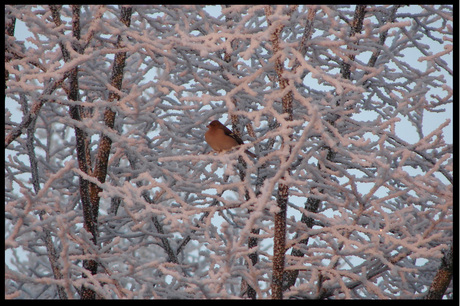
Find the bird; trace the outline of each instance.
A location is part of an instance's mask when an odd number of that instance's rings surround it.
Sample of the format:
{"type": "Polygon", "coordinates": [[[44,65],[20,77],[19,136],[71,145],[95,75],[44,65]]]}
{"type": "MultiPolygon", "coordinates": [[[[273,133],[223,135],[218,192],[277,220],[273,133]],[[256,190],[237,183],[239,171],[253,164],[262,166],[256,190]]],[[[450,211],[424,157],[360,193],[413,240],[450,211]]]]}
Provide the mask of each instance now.
{"type": "MultiPolygon", "coordinates": [[[[207,125],[208,130],[205,134],[205,139],[209,146],[214,150],[218,152],[229,150],[244,143],[239,136],[234,133],[223,124],[217,120],[213,120],[209,125],[207,125]]],[[[257,156],[255,154],[245,149],[245,153],[254,158],[257,156]]]]}

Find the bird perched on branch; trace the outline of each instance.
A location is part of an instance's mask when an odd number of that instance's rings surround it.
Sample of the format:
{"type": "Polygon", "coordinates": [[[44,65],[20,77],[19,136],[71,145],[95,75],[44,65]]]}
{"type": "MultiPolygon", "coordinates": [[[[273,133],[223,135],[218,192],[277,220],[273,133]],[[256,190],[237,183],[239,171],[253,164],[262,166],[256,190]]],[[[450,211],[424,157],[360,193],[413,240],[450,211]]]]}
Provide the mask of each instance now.
{"type": "MultiPolygon", "coordinates": [[[[214,120],[207,126],[208,130],[205,134],[205,138],[206,142],[210,145],[212,149],[219,152],[229,150],[244,143],[239,136],[235,134],[225,126],[218,121],[219,120],[214,120]]],[[[254,158],[257,156],[246,149],[245,151],[247,154],[254,158]]]]}

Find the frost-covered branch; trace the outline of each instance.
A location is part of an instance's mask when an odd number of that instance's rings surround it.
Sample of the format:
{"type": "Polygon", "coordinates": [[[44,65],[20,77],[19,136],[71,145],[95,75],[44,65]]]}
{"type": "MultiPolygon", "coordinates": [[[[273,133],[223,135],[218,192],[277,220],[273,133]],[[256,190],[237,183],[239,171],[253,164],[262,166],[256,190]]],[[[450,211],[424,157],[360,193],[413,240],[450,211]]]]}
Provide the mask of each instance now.
{"type": "Polygon", "coordinates": [[[5,291],[7,298],[36,299],[76,298],[185,299],[267,298],[304,299],[417,299],[437,291],[436,297],[453,298],[453,287],[444,268],[453,233],[453,165],[452,110],[454,93],[452,75],[453,9],[452,5],[306,5],[236,5],[214,6],[188,5],[76,5],[42,6],[7,5],[5,12],[5,132],[5,291]],[[216,118],[238,133],[245,144],[226,152],[214,152],[203,139],[207,124],[216,118]],[[253,159],[242,154],[247,148],[258,155],[253,159]]]}

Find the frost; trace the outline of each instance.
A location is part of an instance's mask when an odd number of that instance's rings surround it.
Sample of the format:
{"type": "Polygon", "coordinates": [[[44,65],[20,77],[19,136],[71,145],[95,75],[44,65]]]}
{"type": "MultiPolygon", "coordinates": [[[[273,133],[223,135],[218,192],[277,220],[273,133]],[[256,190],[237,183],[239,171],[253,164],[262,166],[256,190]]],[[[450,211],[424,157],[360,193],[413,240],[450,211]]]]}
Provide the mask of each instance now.
{"type": "MultiPolygon", "coordinates": [[[[333,6],[260,6],[254,5],[194,6],[157,5],[133,6],[38,6],[6,5],[5,10],[5,234],[5,297],[22,299],[91,298],[120,299],[182,299],[271,298],[275,253],[285,252],[280,288],[283,298],[301,299],[384,298],[415,299],[425,297],[453,242],[453,24],[453,7],[449,5],[398,6],[333,6]],[[213,152],[204,140],[205,126],[216,118],[243,138],[245,145],[223,153],[213,152]],[[275,250],[274,237],[281,232],[273,223],[280,211],[279,190],[287,191],[286,246],[275,250]],[[255,160],[244,153],[246,149],[257,154],[255,160]]],[[[440,296],[453,298],[452,283],[440,296]]]]}

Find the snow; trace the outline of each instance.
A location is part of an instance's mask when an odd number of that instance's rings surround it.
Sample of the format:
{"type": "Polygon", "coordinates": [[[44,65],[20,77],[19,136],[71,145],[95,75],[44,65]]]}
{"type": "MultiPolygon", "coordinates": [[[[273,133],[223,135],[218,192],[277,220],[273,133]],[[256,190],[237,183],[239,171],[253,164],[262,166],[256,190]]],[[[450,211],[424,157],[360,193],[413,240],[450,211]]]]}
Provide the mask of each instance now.
{"type": "MultiPolygon", "coordinates": [[[[76,288],[86,285],[103,298],[244,298],[245,283],[254,288],[258,298],[271,298],[273,242],[273,215],[278,212],[276,196],[280,182],[289,186],[285,271],[299,270],[295,285],[283,292],[285,298],[383,298],[422,298],[429,288],[446,249],[451,248],[453,227],[452,70],[452,6],[398,8],[395,22],[387,22],[388,6],[369,6],[364,20],[365,31],[351,38],[347,21],[354,20],[354,6],[273,6],[268,26],[265,6],[244,5],[225,7],[179,6],[134,6],[129,28],[119,21],[121,6],[81,6],[81,40],[76,42],[72,34],[72,6],[60,8],[61,27],[56,29],[48,6],[6,6],[6,20],[10,13],[17,18],[14,40],[10,37],[7,45],[24,55],[5,62],[9,75],[6,83],[5,124],[6,136],[19,127],[21,132],[5,149],[5,286],[7,298],[57,298],[59,286],[71,298],[80,298],[76,288]],[[204,141],[205,126],[214,118],[239,131],[246,145],[224,153],[213,152],[204,141]],[[80,177],[100,187],[96,246],[83,224],[80,177]],[[111,144],[106,181],[101,184],[92,174],[102,135],[110,136],[111,144]],[[281,91],[270,38],[278,24],[284,24],[279,46],[287,87],[281,91]],[[46,96],[43,90],[78,66],[78,101],[69,101],[70,77],[46,96]],[[115,53],[128,52],[121,91],[110,86],[115,53]],[[88,174],[81,169],[77,154],[76,127],[86,134],[88,174]],[[299,52],[308,11],[315,9],[312,38],[306,40],[306,54],[299,52]],[[290,90],[293,97],[293,121],[282,110],[281,102],[290,90]],[[61,277],[55,276],[51,267],[52,254],[44,238],[49,233],[61,277]],[[117,113],[113,130],[103,123],[107,108],[117,113]],[[93,259],[99,263],[98,274],[92,275],[83,266],[83,261],[93,259]],[[37,120],[25,127],[19,125],[30,109],[38,113],[37,120]],[[81,121],[69,117],[69,106],[79,106],[81,121]],[[64,63],[59,42],[69,48],[71,60],[64,63]],[[343,63],[350,63],[350,79],[343,79],[343,63]],[[376,50],[380,52],[374,66],[367,63],[376,50]],[[245,148],[257,153],[256,160],[244,155],[245,148]],[[121,99],[109,101],[109,91],[116,91],[121,99]],[[248,249],[248,240],[258,237],[257,246],[248,249]],[[116,49],[117,36],[122,35],[123,49],[116,49]],[[73,51],[72,46],[79,42],[84,54],[73,51]],[[312,218],[314,227],[310,228],[301,219],[312,218]],[[382,47],[379,34],[389,31],[382,47]],[[250,262],[255,251],[258,259],[255,265],[250,262]],[[293,255],[296,247],[304,256],[293,255]],[[321,200],[315,209],[312,199],[321,200]]],[[[446,296],[452,298],[452,284],[446,296]]]]}

